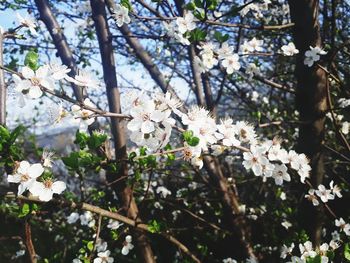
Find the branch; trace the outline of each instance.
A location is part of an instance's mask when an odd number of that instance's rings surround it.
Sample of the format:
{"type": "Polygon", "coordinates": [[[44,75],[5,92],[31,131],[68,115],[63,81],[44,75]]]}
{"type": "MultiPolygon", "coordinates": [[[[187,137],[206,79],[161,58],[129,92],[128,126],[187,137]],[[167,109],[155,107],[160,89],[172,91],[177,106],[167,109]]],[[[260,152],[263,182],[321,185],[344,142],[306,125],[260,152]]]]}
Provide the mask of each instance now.
{"type": "MultiPolygon", "coordinates": [[[[175,245],[184,253],[197,263],[201,262],[187,247],[174,237],[167,233],[153,233],[149,230],[148,225],[135,221],[127,217],[123,216],[118,213],[109,211],[93,205],[86,203],[76,203],[71,201],[61,200],[55,200],[55,199],[48,202],[54,204],[56,208],[59,206],[66,207],[72,209],[80,209],[85,211],[89,211],[99,215],[105,217],[119,221],[129,226],[152,234],[159,235],[163,237],[175,245]]],[[[33,197],[17,196],[17,200],[21,200],[27,202],[42,203],[46,203],[37,199],[39,198],[33,197]]],[[[8,198],[16,198],[16,197],[13,193],[9,193],[5,196],[8,198]]]]}

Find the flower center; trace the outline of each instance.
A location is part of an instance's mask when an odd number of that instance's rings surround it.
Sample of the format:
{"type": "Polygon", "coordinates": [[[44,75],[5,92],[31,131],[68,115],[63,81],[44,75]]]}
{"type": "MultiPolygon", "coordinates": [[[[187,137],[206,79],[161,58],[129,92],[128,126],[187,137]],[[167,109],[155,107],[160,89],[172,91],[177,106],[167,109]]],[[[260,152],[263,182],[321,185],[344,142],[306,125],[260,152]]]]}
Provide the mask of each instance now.
{"type": "Polygon", "coordinates": [[[52,186],[53,182],[50,180],[48,180],[44,182],[44,184],[45,188],[46,188],[50,189],[52,186]]]}
{"type": "Polygon", "coordinates": [[[30,177],[29,178],[28,174],[22,174],[21,179],[22,182],[24,182],[28,181],[30,177]]]}
{"type": "Polygon", "coordinates": [[[39,86],[40,84],[40,79],[36,77],[32,77],[30,80],[33,85],[35,86],[39,86]]]}

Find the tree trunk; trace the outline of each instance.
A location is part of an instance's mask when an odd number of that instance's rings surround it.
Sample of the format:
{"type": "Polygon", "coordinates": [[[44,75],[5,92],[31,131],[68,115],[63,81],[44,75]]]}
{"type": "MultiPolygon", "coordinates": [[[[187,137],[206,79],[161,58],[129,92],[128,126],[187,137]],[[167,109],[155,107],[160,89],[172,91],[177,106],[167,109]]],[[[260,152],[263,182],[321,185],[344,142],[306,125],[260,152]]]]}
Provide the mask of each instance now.
{"type": "MultiPolygon", "coordinates": [[[[107,94],[110,112],[121,113],[120,96],[117,84],[115,62],[113,52],[112,40],[106,17],[105,4],[104,0],[91,0],[92,17],[94,21],[99,44],[103,69],[104,80],[106,85],[107,94]]],[[[109,174],[108,179],[110,181],[114,181],[120,177],[129,175],[128,174],[126,161],[121,161],[127,159],[125,130],[122,121],[116,118],[111,118],[111,127],[112,133],[115,143],[115,149],[116,159],[120,165],[119,174],[109,174]]],[[[139,221],[139,212],[135,201],[133,197],[133,193],[131,188],[125,184],[119,184],[118,194],[126,211],[128,217],[139,221]]],[[[142,258],[142,262],[156,262],[148,239],[144,233],[135,230],[136,237],[136,241],[140,258],[142,258]]]]}
{"type": "MultiPolygon", "coordinates": [[[[47,0],[35,0],[36,5],[40,15],[40,19],[44,22],[52,38],[58,54],[61,59],[63,64],[70,68],[72,70],[67,74],[73,78],[77,73],[77,67],[70,48],[69,47],[65,36],[54,15],[53,14],[51,9],[47,0]]],[[[84,88],[79,87],[72,83],[73,90],[75,96],[78,101],[84,101],[84,88]]]]}
{"type": "MultiPolygon", "coordinates": [[[[322,41],[320,33],[320,26],[318,17],[319,13],[319,0],[289,0],[290,9],[292,21],[295,25],[294,30],[294,38],[296,46],[299,51],[297,58],[296,67],[297,88],[296,95],[296,105],[300,115],[300,121],[307,124],[301,125],[299,132],[298,151],[306,154],[311,161],[312,170],[311,175],[311,182],[315,188],[322,183],[324,175],[324,167],[322,145],[324,140],[325,126],[325,113],[328,107],[327,104],[326,73],[320,68],[316,66],[317,62],[311,67],[304,65],[304,55],[310,46],[317,46],[322,47],[322,41]]],[[[303,213],[301,223],[305,222],[305,227],[309,233],[312,241],[319,245],[321,237],[322,215],[321,211],[309,204],[307,209],[303,209],[303,213]]]]}

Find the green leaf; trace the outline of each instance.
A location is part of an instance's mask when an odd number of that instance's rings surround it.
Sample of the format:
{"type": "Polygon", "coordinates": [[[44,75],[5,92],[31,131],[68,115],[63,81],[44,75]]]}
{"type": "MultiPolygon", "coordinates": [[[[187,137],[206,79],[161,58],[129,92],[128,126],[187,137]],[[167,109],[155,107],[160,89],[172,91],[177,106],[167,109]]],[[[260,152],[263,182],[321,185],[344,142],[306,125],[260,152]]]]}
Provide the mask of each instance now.
{"type": "Polygon", "coordinates": [[[89,148],[94,150],[101,146],[107,140],[108,136],[105,134],[98,132],[93,132],[92,137],[91,135],[89,139],[88,137],[88,144],[89,148]]]}
{"type": "Polygon", "coordinates": [[[87,248],[91,251],[92,251],[94,246],[94,242],[93,241],[89,241],[86,246],[87,246],[87,248]]]}
{"type": "Polygon", "coordinates": [[[30,213],[30,208],[29,204],[26,203],[25,202],[21,208],[20,212],[18,216],[19,218],[24,217],[30,213]]]}
{"type": "Polygon", "coordinates": [[[24,62],[24,64],[30,68],[35,71],[39,67],[38,64],[39,54],[34,51],[29,51],[26,55],[24,62]]]}
{"type": "Polygon", "coordinates": [[[193,147],[198,145],[200,140],[198,137],[192,137],[191,139],[186,142],[191,146],[193,146],[193,147]]]}
{"type": "Polygon", "coordinates": [[[79,168],[79,153],[75,152],[74,152],[69,155],[70,156],[64,157],[62,157],[62,160],[65,165],[69,168],[75,170],[79,168]]]}
{"type": "Polygon", "coordinates": [[[23,134],[26,129],[24,126],[21,125],[17,127],[11,132],[9,140],[9,143],[10,145],[13,144],[19,135],[23,134]]]}
{"type": "Polygon", "coordinates": [[[192,31],[191,30],[190,37],[190,41],[198,42],[206,40],[205,39],[207,34],[206,32],[202,30],[197,28],[198,29],[196,29],[192,31]]]}
{"type": "Polygon", "coordinates": [[[218,4],[218,1],[216,0],[206,0],[207,9],[213,11],[215,10],[218,4]]]}
{"type": "Polygon", "coordinates": [[[190,2],[186,5],[186,9],[189,10],[191,10],[192,11],[196,9],[196,6],[194,2],[190,2]]]}
{"type": "Polygon", "coordinates": [[[1,126],[0,127],[0,140],[2,141],[6,141],[10,138],[10,134],[9,129],[8,131],[5,127],[1,126]]]}
{"type": "Polygon", "coordinates": [[[186,142],[192,138],[193,136],[193,131],[189,130],[187,130],[182,133],[182,135],[185,142],[186,140],[186,142]]]}
{"type": "Polygon", "coordinates": [[[83,132],[80,132],[78,129],[76,133],[76,138],[74,142],[74,143],[79,145],[80,149],[84,149],[86,146],[89,139],[89,135],[83,132]]]}
{"type": "Polygon", "coordinates": [[[204,8],[204,2],[200,0],[194,0],[195,5],[200,8],[204,8]]]}
{"type": "Polygon", "coordinates": [[[227,41],[229,37],[229,35],[227,34],[223,35],[221,32],[217,31],[215,31],[214,36],[214,37],[218,42],[222,43],[227,41]]]}
{"type": "Polygon", "coordinates": [[[344,256],[347,261],[350,261],[350,243],[346,243],[344,247],[344,256]]]}
{"type": "Polygon", "coordinates": [[[121,0],[120,3],[121,5],[125,7],[130,11],[132,11],[132,6],[130,2],[128,1],[130,0],[121,0]]]}
{"type": "Polygon", "coordinates": [[[151,220],[148,224],[148,230],[152,233],[160,233],[161,229],[161,225],[155,220],[151,220]]]}

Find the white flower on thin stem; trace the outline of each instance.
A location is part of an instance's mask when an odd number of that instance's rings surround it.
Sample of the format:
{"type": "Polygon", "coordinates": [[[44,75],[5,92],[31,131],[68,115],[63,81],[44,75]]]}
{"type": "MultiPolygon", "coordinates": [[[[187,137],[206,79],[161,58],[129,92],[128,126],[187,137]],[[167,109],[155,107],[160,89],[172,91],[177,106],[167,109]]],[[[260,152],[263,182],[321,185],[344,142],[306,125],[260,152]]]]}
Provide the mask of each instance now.
{"type": "Polygon", "coordinates": [[[283,259],[284,259],[289,255],[291,254],[295,246],[293,242],[289,247],[285,245],[282,246],[281,251],[280,257],[283,259]]]}
{"type": "Polygon", "coordinates": [[[30,165],[29,162],[25,161],[20,161],[19,166],[16,171],[14,175],[8,175],[8,179],[7,177],[8,182],[13,183],[19,183],[18,190],[18,195],[24,194],[23,193],[23,192],[30,188],[35,182],[37,177],[38,178],[44,171],[44,169],[40,163],[30,165]]]}
{"type": "Polygon", "coordinates": [[[72,224],[76,222],[77,222],[77,221],[79,218],[79,214],[75,212],[72,212],[67,218],[67,222],[68,224],[72,224]]]}
{"type": "Polygon", "coordinates": [[[317,196],[315,194],[315,190],[313,189],[311,189],[307,192],[309,193],[305,195],[305,199],[306,197],[310,202],[311,200],[314,206],[318,206],[319,204],[319,202],[317,196]]]}
{"type": "Polygon", "coordinates": [[[78,74],[73,78],[72,78],[68,76],[65,78],[69,81],[79,86],[88,87],[96,89],[100,87],[100,82],[94,78],[93,74],[90,72],[79,70],[78,74]]]}
{"type": "Polygon", "coordinates": [[[42,182],[35,182],[29,187],[29,191],[35,196],[38,196],[39,199],[46,202],[51,200],[53,198],[53,194],[60,194],[66,189],[66,185],[65,183],[61,181],[57,181],[53,182],[53,181],[49,179],[42,182]]]}
{"type": "Polygon", "coordinates": [[[155,102],[151,100],[147,100],[147,101],[138,106],[133,108],[130,111],[130,115],[134,118],[127,124],[127,128],[131,131],[140,131],[145,134],[148,134],[154,131],[155,131],[156,127],[155,126],[155,122],[160,122],[164,120],[169,114],[170,113],[158,110],[156,110],[155,102]]]}
{"type": "Polygon", "coordinates": [[[82,226],[86,226],[89,225],[90,222],[94,221],[94,219],[93,215],[90,211],[86,211],[84,214],[80,215],[80,223],[82,226]]]}
{"type": "Polygon", "coordinates": [[[300,253],[302,254],[301,258],[304,259],[308,258],[309,257],[313,258],[318,254],[313,250],[312,243],[309,241],[307,241],[303,244],[299,244],[300,253]]]}
{"type": "Polygon", "coordinates": [[[254,143],[255,141],[256,134],[254,130],[254,127],[243,121],[237,121],[235,125],[236,132],[240,141],[244,143],[254,143]]]}
{"type": "Polygon", "coordinates": [[[121,27],[125,22],[125,24],[129,24],[131,20],[128,14],[129,11],[128,8],[125,7],[119,4],[116,4],[116,8],[117,9],[113,10],[113,15],[112,15],[116,22],[118,27],[121,27]]]}
{"type": "Polygon", "coordinates": [[[117,229],[124,224],[119,222],[119,221],[111,219],[110,218],[107,226],[107,228],[113,229],[111,230],[115,230],[117,229]]]}
{"type": "Polygon", "coordinates": [[[198,167],[200,170],[203,166],[203,161],[201,155],[202,150],[201,149],[199,146],[194,147],[188,146],[185,145],[185,147],[183,151],[182,150],[184,160],[187,161],[191,162],[192,165],[198,167]]]}
{"type": "Polygon", "coordinates": [[[68,73],[72,70],[65,65],[60,64],[62,63],[50,63],[49,68],[49,73],[50,73],[52,78],[56,80],[59,80],[67,78],[67,73],[68,73]]]}
{"type": "Polygon", "coordinates": [[[113,263],[114,261],[115,260],[111,257],[110,256],[110,252],[111,251],[107,250],[103,252],[100,252],[97,254],[98,258],[95,258],[93,262],[94,263],[113,263]]]}
{"type": "Polygon", "coordinates": [[[275,184],[278,185],[282,185],[283,183],[283,181],[285,181],[289,182],[291,179],[289,173],[288,175],[288,170],[287,166],[283,164],[279,165],[277,165],[279,164],[275,165],[275,168],[273,172],[273,176],[272,176],[275,180],[275,184]]]}
{"type": "Polygon", "coordinates": [[[244,158],[243,165],[247,170],[251,169],[256,176],[260,176],[263,175],[263,166],[267,165],[269,162],[267,158],[263,155],[263,153],[260,148],[255,146],[251,146],[250,152],[244,152],[243,155],[244,158]]]}
{"type": "Polygon", "coordinates": [[[286,220],[281,223],[281,224],[284,228],[288,230],[292,225],[293,224],[286,220]]]}
{"type": "Polygon", "coordinates": [[[292,56],[299,53],[299,52],[298,48],[297,50],[294,43],[293,42],[289,42],[291,43],[288,43],[288,45],[283,45],[281,48],[282,51],[284,56],[292,56]]]}
{"type": "Polygon", "coordinates": [[[322,185],[322,184],[318,186],[318,190],[315,191],[316,195],[319,196],[322,201],[323,202],[325,203],[329,201],[327,200],[332,200],[334,199],[334,195],[333,195],[331,190],[326,189],[324,185],[322,185]]]}
{"type": "Polygon", "coordinates": [[[320,60],[320,55],[324,55],[328,53],[319,47],[318,46],[314,47],[310,46],[310,50],[307,50],[305,53],[305,55],[304,64],[310,67],[316,62],[320,60]]]}
{"type": "MultiPolygon", "coordinates": [[[[72,112],[75,117],[77,121],[80,125],[80,128],[86,128],[86,126],[90,125],[94,122],[94,118],[90,117],[95,113],[93,111],[82,108],[81,107],[77,105],[73,105],[71,108],[72,112]]],[[[84,101],[84,105],[94,108],[95,108],[95,105],[89,100],[91,99],[86,98],[84,101]]]]}
{"type": "Polygon", "coordinates": [[[338,185],[334,185],[334,181],[332,180],[330,183],[330,188],[333,194],[339,198],[342,198],[341,190],[339,186],[338,185]]]}
{"type": "Polygon", "coordinates": [[[183,17],[179,17],[176,19],[176,23],[178,27],[178,31],[182,34],[183,34],[188,31],[191,31],[196,28],[195,19],[194,15],[190,12],[184,15],[186,16],[183,17]]]}
{"type": "Polygon", "coordinates": [[[36,24],[34,19],[27,14],[25,17],[23,17],[18,13],[16,13],[17,18],[20,24],[24,27],[28,27],[29,30],[33,36],[38,36],[38,32],[37,34],[35,27],[36,29],[36,24]]]}
{"type": "Polygon", "coordinates": [[[171,191],[167,189],[167,188],[163,186],[159,186],[158,188],[157,186],[156,193],[161,195],[162,198],[165,198],[169,195],[171,195],[171,191]]]}
{"type": "Polygon", "coordinates": [[[227,69],[226,70],[227,74],[231,74],[235,71],[239,70],[241,66],[239,61],[239,57],[238,54],[233,54],[231,55],[226,57],[222,62],[223,67],[227,69]]]}
{"type": "Polygon", "coordinates": [[[132,243],[132,237],[129,235],[128,234],[125,238],[125,240],[123,244],[123,247],[121,252],[124,256],[125,255],[129,254],[130,250],[132,250],[134,247],[132,243]]]}
{"type": "Polygon", "coordinates": [[[52,160],[53,158],[52,157],[54,156],[54,152],[49,151],[47,148],[44,148],[41,159],[44,167],[46,167],[51,168],[52,166],[53,160],[52,160]]]}
{"type": "Polygon", "coordinates": [[[343,218],[339,218],[339,221],[337,218],[335,221],[335,225],[341,229],[347,236],[350,236],[350,224],[346,223],[345,222],[343,218]]]}
{"type": "Polygon", "coordinates": [[[218,139],[222,140],[222,144],[225,146],[231,147],[232,146],[236,146],[240,145],[240,141],[236,138],[236,130],[234,125],[233,124],[233,120],[230,118],[226,118],[228,119],[220,120],[221,124],[217,125],[218,132],[214,134],[218,139]]]}
{"type": "Polygon", "coordinates": [[[98,239],[95,246],[96,246],[96,251],[98,252],[102,252],[107,250],[107,242],[104,241],[100,238],[98,238],[98,239]]]}
{"type": "Polygon", "coordinates": [[[22,68],[21,72],[24,79],[20,80],[13,75],[16,85],[15,90],[19,92],[25,93],[29,97],[35,99],[41,97],[43,93],[41,89],[41,86],[53,91],[55,87],[54,82],[49,73],[49,66],[45,65],[38,68],[35,72],[30,68],[26,66],[22,68]]]}
{"type": "Polygon", "coordinates": [[[226,58],[231,56],[233,52],[233,46],[229,46],[228,42],[223,42],[225,43],[222,43],[221,47],[217,50],[218,58],[221,59],[226,59],[226,58]]]}

